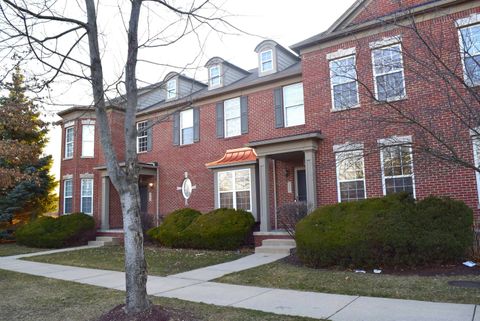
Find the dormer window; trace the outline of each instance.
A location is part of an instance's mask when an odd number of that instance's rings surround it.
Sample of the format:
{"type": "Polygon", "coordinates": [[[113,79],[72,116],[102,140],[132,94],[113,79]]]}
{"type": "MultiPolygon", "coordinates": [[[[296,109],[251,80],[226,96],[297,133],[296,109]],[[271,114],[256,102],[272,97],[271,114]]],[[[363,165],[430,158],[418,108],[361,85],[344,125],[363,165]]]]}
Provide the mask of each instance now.
{"type": "Polygon", "coordinates": [[[218,87],[221,85],[220,66],[218,65],[216,65],[209,68],[209,85],[211,88],[218,87]]]}
{"type": "Polygon", "coordinates": [[[173,99],[177,97],[177,79],[170,79],[167,83],[167,99],[173,99]]]}
{"type": "Polygon", "coordinates": [[[269,50],[266,50],[260,53],[260,60],[261,68],[261,72],[267,72],[273,70],[273,52],[270,48],[269,50]]]}

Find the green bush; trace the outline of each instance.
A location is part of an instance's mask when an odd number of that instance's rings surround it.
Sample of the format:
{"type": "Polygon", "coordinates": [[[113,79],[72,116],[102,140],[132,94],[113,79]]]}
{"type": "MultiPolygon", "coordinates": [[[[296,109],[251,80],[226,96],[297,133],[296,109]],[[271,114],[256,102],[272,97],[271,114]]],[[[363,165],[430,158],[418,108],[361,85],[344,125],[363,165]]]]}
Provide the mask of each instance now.
{"type": "Polygon", "coordinates": [[[16,241],[20,244],[33,247],[48,248],[57,248],[84,243],[95,233],[95,225],[94,220],[91,216],[81,213],[72,213],[74,214],[60,216],[59,218],[45,217],[41,217],[17,229],[16,234],[16,241]]]}
{"type": "Polygon", "coordinates": [[[320,208],[298,223],[296,230],[297,252],[300,259],[308,266],[319,267],[337,265],[351,267],[410,266],[435,263],[447,263],[462,258],[472,243],[471,227],[473,218],[472,210],[463,203],[446,198],[430,197],[417,203],[406,194],[402,193],[381,198],[369,199],[357,202],[344,203],[320,208]]]}
{"type": "Polygon", "coordinates": [[[184,247],[183,243],[184,239],[180,235],[193,221],[201,215],[201,212],[193,209],[187,208],[177,210],[166,216],[162,224],[158,227],[153,228],[147,231],[147,235],[151,238],[159,242],[164,246],[177,248],[178,247],[184,247]]]}
{"type": "Polygon", "coordinates": [[[239,248],[245,244],[252,230],[254,223],[253,215],[247,211],[223,208],[212,211],[197,218],[191,225],[186,228],[182,234],[186,241],[186,246],[190,248],[218,250],[234,250],[239,248]]]}

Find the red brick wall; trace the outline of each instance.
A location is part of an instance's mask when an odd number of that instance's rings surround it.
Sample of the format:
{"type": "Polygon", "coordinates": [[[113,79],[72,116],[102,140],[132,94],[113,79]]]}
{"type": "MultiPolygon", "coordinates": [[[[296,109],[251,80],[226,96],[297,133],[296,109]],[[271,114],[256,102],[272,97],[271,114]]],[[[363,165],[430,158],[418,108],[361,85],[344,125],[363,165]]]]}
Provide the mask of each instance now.
{"type": "Polygon", "coordinates": [[[353,19],[352,24],[356,24],[368,21],[391,14],[398,12],[404,11],[424,3],[431,2],[431,0],[373,0],[353,19]]]}

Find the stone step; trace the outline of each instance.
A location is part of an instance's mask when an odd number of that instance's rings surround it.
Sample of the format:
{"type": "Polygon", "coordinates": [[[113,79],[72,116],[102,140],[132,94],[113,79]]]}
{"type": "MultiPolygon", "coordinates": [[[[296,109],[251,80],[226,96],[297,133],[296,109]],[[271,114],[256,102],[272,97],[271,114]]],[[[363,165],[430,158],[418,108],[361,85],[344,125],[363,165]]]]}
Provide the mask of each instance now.
{"type": "Polygon", "coordinates": [[[88,244],[90,246],[104,246],[106,245],[104,241],[98,241],[94,240],[96,241],[89,241],[88,244]]]}
{"type": "Polygon", "coordinates": [[[289,255],[292,249],[296,247],[292,246],[267,246],[263,245],[263,246],[255,248],[255,253],[260,254],[284,254],[289,255]]]}
{"type": "Polygon", "coordinates": [[[293,247],[297,247],[296,246],[295,240],[291,239],[267,239],[262,241],[262,246],[285,246],[289,247],[289,246],[293,247]]]}
{"type": "Polygon", "coordinates": [[[96,237],[96,241],[98,241],[111,242],[115,244],[119,244],[120,243],[120,239],[118,237],[104,236],[98,236],[96,237]]]}

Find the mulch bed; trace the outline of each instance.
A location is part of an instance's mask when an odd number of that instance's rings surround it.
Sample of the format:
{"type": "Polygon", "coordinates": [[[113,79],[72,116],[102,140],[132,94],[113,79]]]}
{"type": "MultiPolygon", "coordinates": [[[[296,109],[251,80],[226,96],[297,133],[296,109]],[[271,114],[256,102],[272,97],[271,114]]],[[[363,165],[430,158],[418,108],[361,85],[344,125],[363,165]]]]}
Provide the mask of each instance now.
{"type": "MultiPolygon", "coordinates": [[[[413,275],[418,276],[451,276],[474,275],[480,275],[480,266],[478,265],[472,268],[467,267],[460,263],[453,265],[439,265],[409,268],[378,268],[382,270],[382,274],[405,276],[413,275]]],[[[302,263],[294,253],[282,260],[289,264],[297,266],[304,266],[302,263]]],[[[339,267],[324,268],[323,270],[338,271],[351,271],[353,274],[353,270],[351,270],[339,267]]],[[[373,274],[373,270],[371,269],[365,271],[369,274],[373,274]]],[[[362,266],[357,268],[362,269],[362,266]]]]}
{"type": "Polygon", "coordinates": [[[199,321],[201,320],[195,317],[191,313],[179,310],[167,309],[157,305],[152,305],[152,308],[147,312],[142,313],[134,315],[127,315],[124,310],[124,305],[119,305],[114,308],[100,317],[97,321],[199,321]]]}

